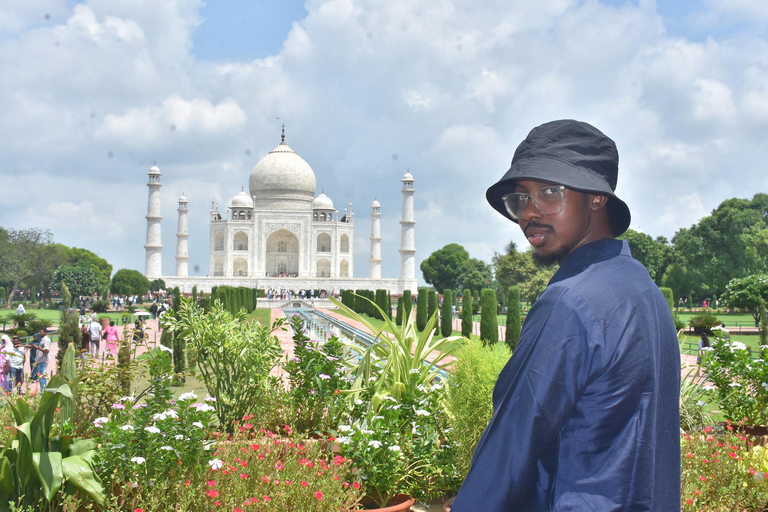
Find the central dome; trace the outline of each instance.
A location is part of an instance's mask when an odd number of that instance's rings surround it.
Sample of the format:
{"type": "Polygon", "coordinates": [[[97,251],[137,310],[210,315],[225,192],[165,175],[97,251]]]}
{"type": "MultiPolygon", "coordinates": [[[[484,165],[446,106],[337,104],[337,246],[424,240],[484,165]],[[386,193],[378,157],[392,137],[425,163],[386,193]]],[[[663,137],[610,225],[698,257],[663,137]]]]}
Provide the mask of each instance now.
{"type": "Polygon", "coordinates": [[[254,208],[286,209],[311,209],[311,204],[315,195],[316,185],[315,175],[308,163],[295,153],[289,146],[282,142],[255,165],[250,174],[249,181],[250,195],[255,198],[254,208]]]}

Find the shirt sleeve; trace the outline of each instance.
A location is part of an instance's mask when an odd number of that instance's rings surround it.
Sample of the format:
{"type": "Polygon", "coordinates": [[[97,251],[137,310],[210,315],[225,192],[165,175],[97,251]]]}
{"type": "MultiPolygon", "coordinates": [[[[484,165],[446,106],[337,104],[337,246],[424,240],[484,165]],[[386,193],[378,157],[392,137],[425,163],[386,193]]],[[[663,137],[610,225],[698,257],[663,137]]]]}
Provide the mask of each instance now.
{"type": "Polygon", "coordinates": [[[549,481],[543,467],[556,465],[558,433],[574,409],[588,382],[593,358],[589,334],[573,305],[563,297],[561,291],[552,290],[536,302],[529,313],[516,351],[499,376],[493,395],[494,415],[477,445],[470,470],[454,504],[453,512],[482,511],[486,512],[547,509],[549,481]]]}

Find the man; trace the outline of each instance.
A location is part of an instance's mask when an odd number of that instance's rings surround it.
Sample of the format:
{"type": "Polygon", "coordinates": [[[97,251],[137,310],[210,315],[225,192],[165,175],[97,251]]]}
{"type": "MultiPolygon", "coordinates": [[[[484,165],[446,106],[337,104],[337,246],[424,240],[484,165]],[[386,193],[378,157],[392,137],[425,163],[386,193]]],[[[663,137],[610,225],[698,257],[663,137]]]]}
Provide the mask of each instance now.
{"type": "Polygon", "coordinates": [[[94,357],[98,356],[100,346],[101,332],[101,325],[98,321],[98,316],[94,313],[91,317],[91,321],[88,327],[88,331],[90,336],[90,346],[89,353],[94,357]]]}
{"type": "Polygon", "coordinates": [[[30,345],[32,349],[36,349],[36,362],[34,367],[31,374],[39,380],[40,392],[42,394],[47,383],[46,372],[49,359],[49,354],[51,342],[47,334],[48,332],[46,328],[41,328],[39,332],[41,340],[35,344],[34,342],[30,345]]]}
{"type": "Polygon", "coordinates": [[[614,240],[630,226],[630,209],[614,194],[618,172],[618,155],[614,142],[589,124],[568,120],[550,122],[534,129],[516,150],[510,169],[485,195],[492,206],[504,216],[519,224],[540,262],[562,265],[527,315],[516,351],[498,378],[493,395],[494,414],[476,448],[470,471],[454,503],[453,512],[480,511],[680,511],[679,382],[679,352],[674,325],[666,301],[645,268],[632,258],[626,241],[614,240]]]}

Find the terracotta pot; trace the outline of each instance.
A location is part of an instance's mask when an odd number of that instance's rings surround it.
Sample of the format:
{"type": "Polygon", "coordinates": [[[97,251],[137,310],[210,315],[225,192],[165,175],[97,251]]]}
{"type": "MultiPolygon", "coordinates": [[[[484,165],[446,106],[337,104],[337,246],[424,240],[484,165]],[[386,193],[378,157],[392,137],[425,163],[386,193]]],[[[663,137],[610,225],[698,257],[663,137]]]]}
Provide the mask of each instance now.
{"type": "MultiPolygon", "coordinates": [[[[378,512],[411,512],[411,506],[416,502],[413,498],[407,495],[402,494],[398,494],[390,501],[390,505],[386,507],[372,509],[368,508],[358,509],[359,510],[375,510],[378,512]]],[[[365,499],[362,504],[365,505],[365,499]]]]}

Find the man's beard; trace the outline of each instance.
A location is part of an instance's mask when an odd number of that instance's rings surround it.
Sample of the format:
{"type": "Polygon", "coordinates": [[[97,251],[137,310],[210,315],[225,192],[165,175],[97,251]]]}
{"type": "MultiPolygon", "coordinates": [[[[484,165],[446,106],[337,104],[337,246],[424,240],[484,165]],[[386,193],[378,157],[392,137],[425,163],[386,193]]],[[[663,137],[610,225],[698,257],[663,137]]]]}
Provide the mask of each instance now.
{"type": "Polygon", "coordinates": [[[572,248],[564,246],[556,250],[545,254],[539,254],[534,251],[533,258],[534,263],[538,266],[548,266],[557,263],[561,263],[568,255],[571,252],[572,248]]]}

